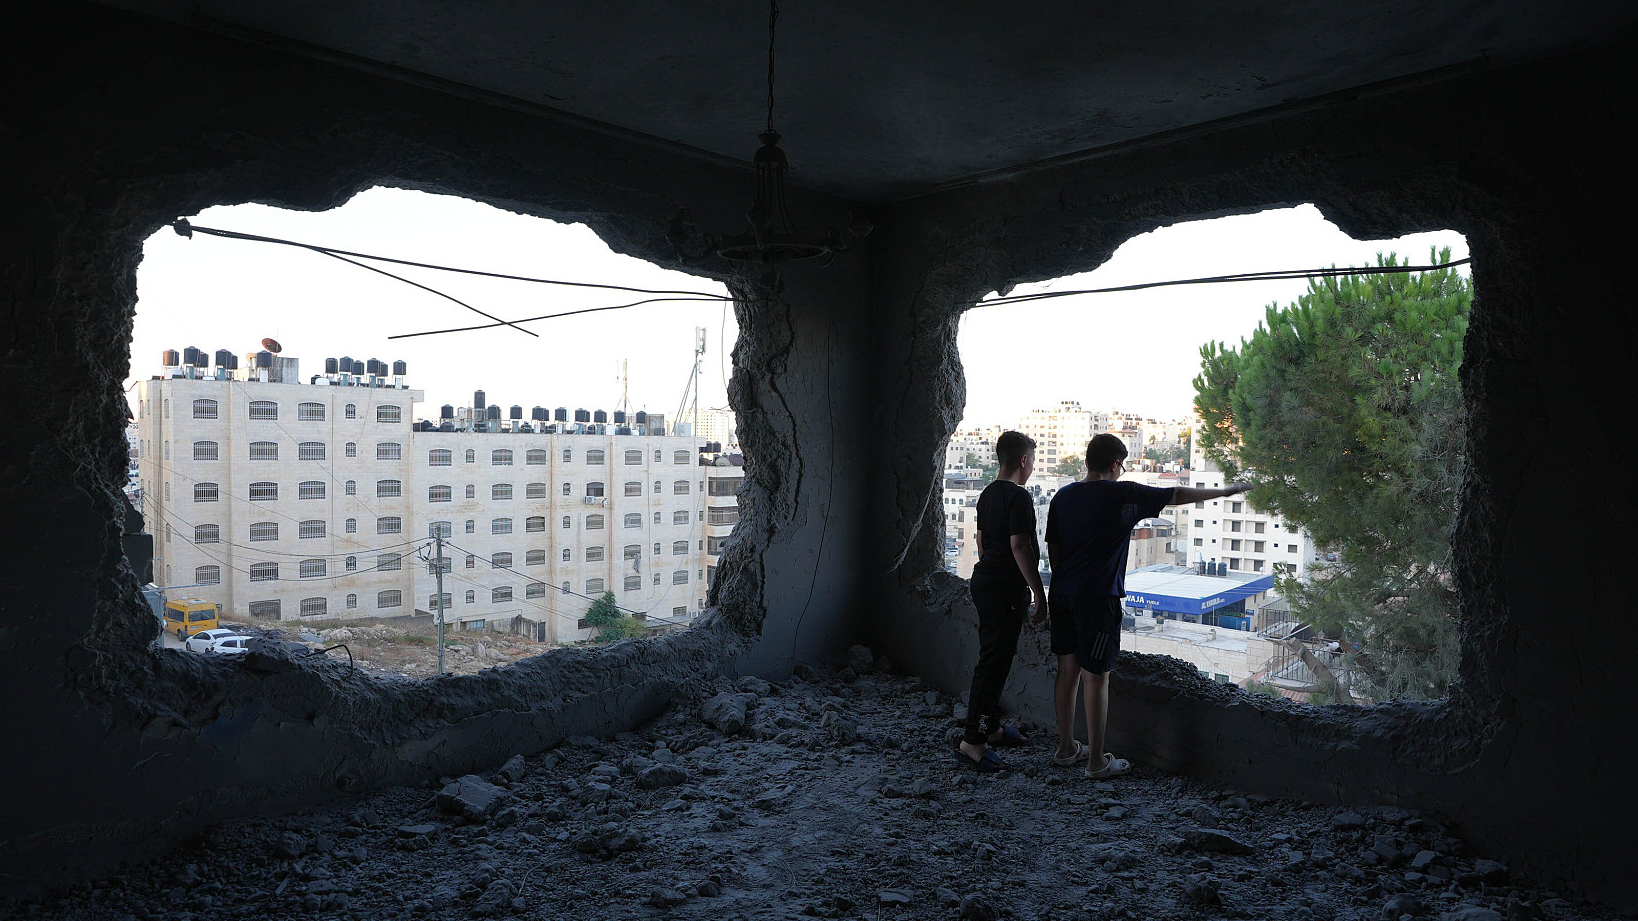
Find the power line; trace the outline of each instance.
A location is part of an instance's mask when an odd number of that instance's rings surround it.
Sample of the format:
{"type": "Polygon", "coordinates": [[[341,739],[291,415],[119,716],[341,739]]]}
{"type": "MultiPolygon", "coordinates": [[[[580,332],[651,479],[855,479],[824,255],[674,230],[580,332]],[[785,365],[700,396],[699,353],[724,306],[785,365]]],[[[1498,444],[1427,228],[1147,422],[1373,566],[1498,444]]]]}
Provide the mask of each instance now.
{"type": "MultiPolygon", "coordinates": [[[[658,302],[705,302],[732,301],[731,297],[725,296],[676,297],[661,297],[649,298],[624,304],[572,310],[519,319],[505,325],[535,322],[543,320],[590,313],[623,309],[658,302]]],[[[387,336],[388,340],[494,328],[502,323],[491,323],[432,330],[387,336]]]]}

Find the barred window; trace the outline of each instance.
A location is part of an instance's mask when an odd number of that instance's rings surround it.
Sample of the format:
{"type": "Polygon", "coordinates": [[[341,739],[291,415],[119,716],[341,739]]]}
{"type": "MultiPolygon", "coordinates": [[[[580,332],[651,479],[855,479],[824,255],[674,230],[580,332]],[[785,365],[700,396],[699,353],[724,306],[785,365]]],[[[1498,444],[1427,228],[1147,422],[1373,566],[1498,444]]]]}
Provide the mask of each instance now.
{"type": "Polygon", "coordinates": [[[379,571],[400,571],[402,568],[402,555],[397,553],[382,553],[378,555],[378,560],[376,568],[379,571]]]}
{"type": "Polygon", "coordinates": [[[193,582],[201,584],[220,584],[220,567],[216,565],[201,566],[196,568],[193,582]]]}
{"type": "Polygon", "coordinates": [[[465,568],[472,569],[476,567],[476,556],[470,553],[466,555],[465,562],[465,568]]]}
{"type": "Polygon", "coordinates": [[[452,451],[448,449],[435,449],[428,452],[428,466],[451,466],[453,458],[452,451]]]}
{"type": "Polygon", "coordinates": [[[623,547],[622,555],[624,560],[631,560],[640,558],[641,554],[641,544],[628,544],[623,547]]]}
{"type": "Polygon", "coordinates": [[[543,483],[530,483],[526,485],[526,499],[543,499],[547,498],[547,484],[543,483]]]}
{"type": "Polygon", "coordinates": [[[585,594],[597,594],[605,591],[605,581],[601,578],[592,578],[585,581],[585,594]]]}
{"type": "Polygon", "coordinates": [[[453,568],[453,560],[449,557],[442,557],[427,561],[427,570],[429,575],[435,575],[440,572],[447,573],[451,572],[453,568]]]}
{"type": "Polygon", "coordinates": [[[402,590],[386,590],[378,593],[377,604],[377,608],[393,608],[402,606],[403,600],[402,590]]]}
{"type": "Polygon", "coordinates": [[[513,523],[511,518],[498,518],[492,520],[491,533],[496,535],[503,534],[509,534],[513,532],[513,523]]]}
{"type": "Polygon", "coordinates": [[[690,490],[690,481],[686,480],[676,480],[673,485],[673,494],[676,495],[688,494],[690,490]]]}
{"type": "Polygon", "coordinates": [[[344,563],[345,572],[353,572],[357,570],[357,560],[356,556],[346,556],[344,563]]]}
{"type": "Polygon", "coordinates": [[[402,533],[402,518],[394,516],[392,517],[382,517],[377,519],[377,535],[390,534],[397,534],[402,533]]]}
{"type": "Polygon", "coordinates": [[[513,486],[510,484],[492,484],[492,500],[511,500],[513,497],[513,486]]]}
{"type": "Polygon", "coordinates": [[[310,559],[299,562],[299,578],[321,578],[327,576],[327,561],[323,559],[310,559]]]}
{"type": "Polygon", "coordinates": [[[475,463],[476,455],[475,449],[465,449],[464,458],[465,463],[475,463]]]}
{"type": "Polygon", "coordinates": [[[257,563],[250,566],[250,581],[273,581],[278,579],[278,563],[257,563]]]}
{"type": "Polygon", "coordinates": [[[322,597],[314,597],[300,600],[300,614],[305,617],[323,615],[327,613],[327,599],[322,597]]]}
{"type": "Polygon", "coordinates": [[[193,497],[195,502],[214,502],[219,500],[219,493],[218,484],[214,483],[204,482],[195,484],[193,488],[193,497]]]}
{"type": "Polygon", "coordinates": [[[548,461],[548,452],[544,449],[529,449],[526,453],[526,465],[545,465],[548,461]]]}
{"type": "Polygon", "coordinates": [[[298,460],[321,461],[326,460],[326,444],[322,442],[303,442],[298,445],[298,460]]]}
{"type": "Polygon", "coordinates": [[[377,407],[376,414],[376,421],[382,423],[400,423],[402,415],[401,408],[395,405],[382,405],[377,407]]]}
{"type": "Polygon", "coordinates": [[[673,572],[672,577],[672,584],[685,584],[689,581],[686,570],[678,570],[673,572]]]}
{"type": "Polygon", "coordinates": [[[633,575],[624,576],[623,590],[628,592],[641,590],[641,576],[633,575]]]}
{"type": "Polygon", "coordinates": [[[642,495],[642,483],[639,481],[629,481],[624,484],[623,489],[623,494],[629,497],[642,495]]]}
{"type": "Polygon", "coordinates": [[[344,493],[348,496],[355,496],[357,492],[357,485],[355,480],[348,479],[344,485],[344,493]]]}
{"type": "Polygon", "coordinates": [[[543,532],[546,528],[546,520],[544,516],[531,516],[526,519],[526,532],[543,532]]]}
{"type": "Polygon", "coordinates": [[[385,442],[376,444],[376,460],[400,460],[402,457],[402,444],[394,442],[385,442]]]}
{"type": "Polygon", "coordinates": [[[376,493],[378,498],[397,497],[402,496],[402,482],[394,479],[388,480],[381,480],[377,482],[376,493]]]}
{"type": "Polygon", "coordinates": [[[347,518],[345,521],[345,533],[351,534],[357,532],[357,520],[354,518],[347,518]]]}
{"type": "Polygon", "coordinates": [[[544,583],[540,582],[532,582],[526,585],[525,597],[530,599],[537,598],[544,598],[546,591],[546,587],[544,583]]]}
{"type": "MultiPolygon", "coordinates": [[[[428,596],[428,609],[435,611],[439,609],[440,596],[436,593],[428,596]]],[[[441,595],[442,606],[444,610],[448,610],[452,605],[452,593],[445,592],[441,595]]]]}
{"type": "Polygon", "coordinates": [[[720,555],[722,548],[727,541],[727,537],[719,537],[713,536],[707,538],[706,545],[706,552],[712,555],[720,555]]]}
{"type": "Polygon", "coordinates": [[[298,421],[323,421],[326,416],[326,408],[322,403],[304,402],[298,405],[298,421]]]}
{"type": "Polygon", "coordinates": [[[248,418],[274,420],[278,419],[278,407],[276,402],[270,401],[251,401],[248,405],[248,418]]]}
{"type": "Polygon", "coordinates": [[[598,481],[595,481],[586,483],[586,497],[597,498],[604,497],[605,493],[605,483],[598,481]]]}
{"type": "Polygon", "coordinates": [[[565,581],[560,585],[560,591],[565,594],[570,592],[571,586],[569,582],[565,581]]]}
{"type": "Polygon", "coordinates": [[[623,519],[623,528],[640,528],[642,525],[642,517],[640,513],[627,513],[623,519]]]}
{"type": "Polygon", "coordinates": [[[281,616],[281,602],[277,600],[251,601],[248,606],[248,613],[254,617],[275,618],[281,616]]]}
{"type": "Polygon", "coordinates": [[[654,463],[660,463],[663,458],[663,452],[659,449],[655,449],[654,454],[654,463]]]}
{"type": "Polygon", "coordinates": [[[193,445],[193,461],[213,461],[219,459],[218,446],[217,442],[211,441],[195,441],[193,445]]]}
{"type": "Polygon", "coordinates": [[[209,525],[199,525],[195,527],[194,544],[208,543],[216,543],[220,542],[220,529],[218,525],[211,524],[209,525]]]}
{"type": "Polygon", "coordinates": [[[640,450],[626,450],[624,454],[624,463],[628,465],[641,465],[643,462],[643,452],[640,450]]]}
{"type": "Polygon", "coordinates": [[[678,450],[674,452],[674,463],[679,465],[688,464],[690,461],[690,453],[686,450],[678,450]]]}
{"type": "Polygon", "coordinates": [[[253,541],[276,540],[278,536],[278,524],[274,522],[259,522],[250,524],[249,539],[253,541]]]}
{"type": "Polygon", "coordinates": [[[662,492],[662,485],[661,481],[657,480],[653,482],[652,491],[656,496],[662,492]]]}
{"type": "Polygon", "coordinates": [[[592,466],[600,466],[606,463],[605,452],[601,449],[588,449],[586,453],[586,464],[592,466]]]}
{"type": "Polygon", "coordinates": [[[568,482],[561,483],[561,494],[566,497],[571,496],[572,494],[572,485],[568,482]]]}
{"type": "Polygon", "coordinates": [[[584,552],[584,561],[589,562],[599,562],[605,559],[605,548],[601,546],[587,547],[584,552]]]}
{"type": "Polygon", "coordinates": [[[354,593],[350,593],[345,596],[345,606],[347,610],[353,610],[357,608],[358,604],[358,596],[354,593]]]}
{"type": "Polygon", "coordinates": [[[688,552],[688,540],[673,541],[671,551],[673,555],[686,555],[688,552]]]}
{"type": "Polygon", "coordinates": [[[325,538],[328,524],[323,520],[304,520],[299,523],[299,539],[306,539],[325,538]]]}
{"type": "Polygon", "coordinates": [[[346,419],[357,419],[357,409],[356,404],[349,403],[344,406],[344,415],[346,419]]]}
{"type": "Polygon", "coordinates": [[[513,452],[509,449],[495,449],[492,452],[491,464],[498,466],[509,466],[513,465],[513,452]]]}
{"type": "Polygon", "coordinates": [[[465,592],[464,598],[464,602],[468,604],[474,603],[475,601],[476,594],[474,590],[469,590],[465,592]]]}
{"type": "Polygon", "coordinates": [[[276,442],[261,441],[249,443],[249,460],[278,460],[278,446],[276,442]]]}
{"type": "Polygon", "coordinates": [[[434,521],[429,524],[429,537],[446,539],[452,537],[452,522],[448,521],[434,521]]]}
{"type": "Polygon", "coordinates": [[[298,499],[324,499],[326,492],[326,484],[322,481],[304,481],[298,484],[298,499]]]}
{"type": "Polygon", "coordinates": [[[539,565],[544,565],[546,561],[546,551],[541,549],[527,551],[525,564],[526,566],[539,565]]]}
{"type": "Polygon", "coordinates": [[[498,603],[511,602],[513,599],[513,589],[509,586],[492,588],[492,603],[498,603]]]}
{"type": "Polygon", "coordinates": [[[737,507],[711,508],[708,514],[708,523],[714,525],[733,525],[739,520],[739,511],[737,507]]]}
{"type": "Polygon", "coordinates": [[[464,527],[465,533],[470,534],[476,533],[475,526],[475,519],[466,519],[464,527]]]}
{"type": "Polygon", "coordinates": [[[432,503],[446,503],[452,501],[452,488],[447,485],[434,485],[429,488],[428,501],[432,503]]]}
{"type": "Polygon", "coordinates": [[[218,401],[211,399],[195,399],[193,403],[193,419],[218,419],[218,401]]]}
{"type": "Polygon", "coordinates": [[[562,462],[566,464],[572,462],[572,449],[568,448],[564,448],[562,451],[562,462]]]}
{"type": "Polygon", "coordinates": [[[685,524],[689,523],[689,514],[687,510],[678,510],[673,512],[673,524],[685,524]]]}
{"type": "Polygon", "coordinates": [[[465,487],[465,498],[472,499],[476,497],[476,489],[474,484],[467,484],[465,487]]]}
{"type": "Polygon", "coordinates": [[[513,568],[513,554],[509,552],[497,552],[491,556],[491,567],[497,569],[509,569],[513,568]]]}
{"type": "Polygon", "coordinates": [[[569,548],[563,548],[560,555],[561,561],[565,563],[571,562],[572,558],[572,550],[569,548]]]}
{"type": "Polygon", "coordinates": [[[563,516],[561,519],[561,529],[570,529],[572,526],[572,521],[571,516],[563,516]]]}
{"type": "Polygon", "coordinates": [[[605,524],[604,516],[599,514],[595,514],[586,516],[585,523],[586,530],[600,530],[604,528],[605,524]]]}
{"type": "Polygon", "coordinates": [[[357,454],[357,446],[355,442],[346,442],[344,453],[347,458],[356,458],[357,454]]]}

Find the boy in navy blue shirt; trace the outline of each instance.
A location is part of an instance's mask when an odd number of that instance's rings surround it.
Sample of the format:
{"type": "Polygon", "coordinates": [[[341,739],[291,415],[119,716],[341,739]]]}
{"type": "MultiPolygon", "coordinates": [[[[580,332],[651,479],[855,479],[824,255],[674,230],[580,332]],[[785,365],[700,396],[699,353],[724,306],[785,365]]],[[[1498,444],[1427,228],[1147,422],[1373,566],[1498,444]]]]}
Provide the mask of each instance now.
{"type": "Polygon", "coordinates": [[[1053,575],[1051,590],[1051,652],[1058,657],[1055,703],[1059,733],[1059,748],[1052,762],[1068,767],[1087,757],[1087,776],[1101,779],[1129,772],[1131,764],[1104,751],[1108,696],[1108,677],[1119,651],[1124,581],[1131,530],[1141,520],[1157,516],[1163,507],[1244,493],[1250,486],[1236,483],[1224,489],[1158,488],[1120,480],[1128,450],[1120,438],[1106,433],[1095,436],[1087,446],[1085,479],[1060,488],[1050,503],[1045,536],[1053,575]],[[1088,738],[1086,747],[1073,738],[1073,720],[1077,683],[1082,692],[1088,738]]]}

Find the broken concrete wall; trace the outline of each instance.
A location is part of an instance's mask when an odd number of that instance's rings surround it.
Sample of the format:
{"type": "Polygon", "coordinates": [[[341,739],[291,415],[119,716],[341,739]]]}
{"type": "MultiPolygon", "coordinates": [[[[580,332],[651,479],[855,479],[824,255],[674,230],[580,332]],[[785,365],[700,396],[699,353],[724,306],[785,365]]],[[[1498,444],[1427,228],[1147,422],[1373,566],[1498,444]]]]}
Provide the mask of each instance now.
{"type": "MultiPolygon", "coordinates": [[[[1530,460],[1573,443],[1576,457],[1617,459],[1634,328],[1621,272],[1632,246],[1633,186],[1611,128],[1635,102],[1623,72],[1634,47],[1612,52],[1475,73],[1428,85],[1388,87],[1242,124],[1224,124],[989,180],[899,204],[885,218],[878,289],[875,430],[893,437],[894,475],[880,483],[875,569],[884,599],[870,622],[875,647],[952,693],[964,693],[974,655],[974,616],[962,583],[941,573],[939,465],[943,444],[960,418],[965,393],[954,335],[961,311],[988,291],[1093,269],[1131,236],[1171,223],[1311,202],[1355,238],[1379,238],[1439,228],[1460,230],[1472,246],[1476,295],[1462,375],[1469,412],[1469,462],[1454,539],[1463,609],[1461,679],[1447,701],[1390,703],[1362,709],[1303,708],[1218,688],[1173,661],[1125,656],[1113,684],[1112,746],[1135,761],[1244,790],[1330,802],[1390,803],[1442,812],[1483,847],[1546,879],[1579,883],[1606,900],[1638,904],[1638,883],[1622,869],[1636,854],[1629,826],[1638,798],[1626,782],[1629,654],[1616,642],[1628,604],[1619,576],[1635,563],[1623,486],[1550,480],[1530,460]],[[1589,568],[1575,534],[1593,534],[1601,559],[1589,568]]],[[[1051,725],[1051,667],[1043,639],[1026,640],[1005,703],[1034,720],[1051,725]]],[[[1156,334],[1187,336],[1156,318],[1156,334]]]]}
{"type": "MultiPolygon", "coordinates": [[[[142,242],[169,221],[212,205],[252,201],[305,209],[329,208],[378,183],[466,196],[514,211],[590,225],[618,252],[676,264],[667,228],[683,207],[703,231],[740,232],[752,187],[748,169],[676,154],[641,138],[551,119],[520,105],[438,92],[89,5],[68,4],[26,12],[0,40],[7,73],[0,276],[6,311],[0,327],[0,385],[8,405],[0,497],[14,541],[0,629],[0,695],[8,704],[0,848],[7,889],[92,874],[231,816],[293,808],[352,791],[461,772],[552,745],[567,734],[624,730],[656,714],[679,683],[725,671],[782,674],[795,662],[836,655],[854,636],[863,481],[840,461],[857,450],[864,394],[863,259],[788,272],[781,293],[764,297],[713,259],[681,266],[734,284],[741,333],[732,388],[748,463],[742,515],[711,600],[717,609],[684,635],[622,643],[607,651],[566,650],[475,676],[413,683],[368,677],[335,663],[256,656],[225,662],[150,649],[156,628],[121,551],[126,406],[122,392],[142,242]]],[[[818,225],[842,223],[846,204],[795,190],[791,206],[818,225]]]]}

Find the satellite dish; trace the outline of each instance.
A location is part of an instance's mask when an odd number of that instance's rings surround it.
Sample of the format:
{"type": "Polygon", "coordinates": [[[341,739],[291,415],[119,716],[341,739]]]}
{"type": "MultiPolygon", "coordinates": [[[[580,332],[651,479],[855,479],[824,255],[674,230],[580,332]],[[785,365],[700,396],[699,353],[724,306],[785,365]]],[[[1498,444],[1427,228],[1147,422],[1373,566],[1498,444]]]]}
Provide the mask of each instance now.
{"type": "Polygon", "coordinates": [[[270,338],[264,338],[261,342],[262,346],[268,351],[274,354],[278,354],[282,351],[282,347],[277,340],[270,338]]]}

